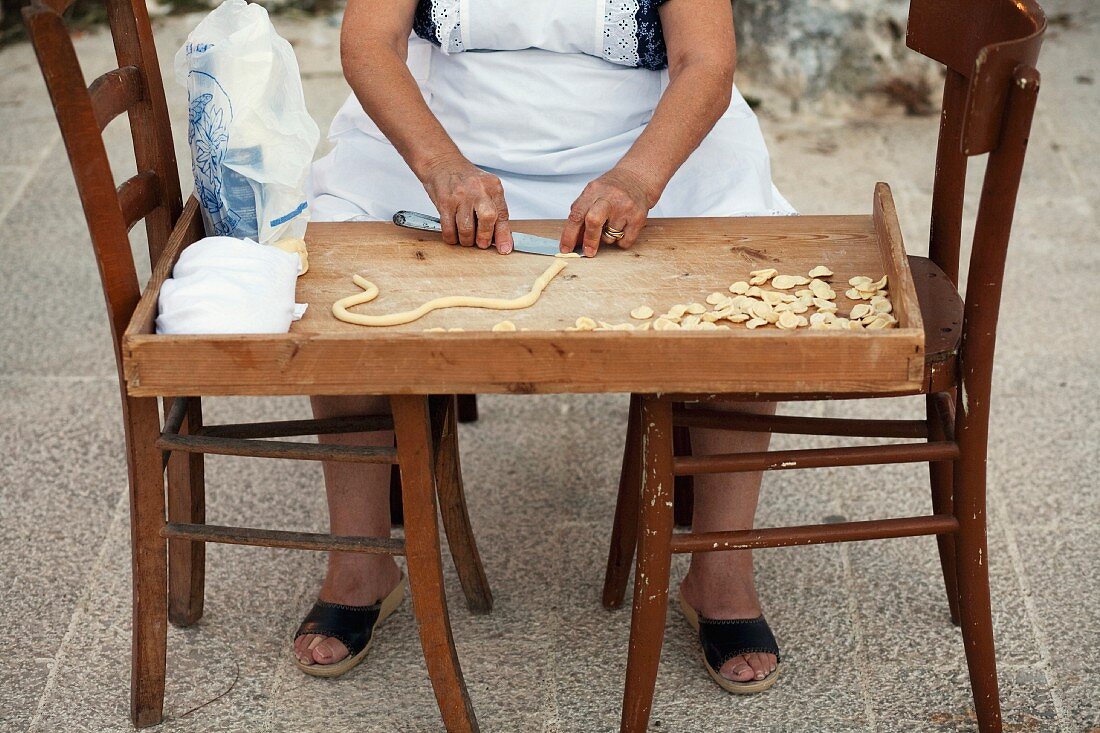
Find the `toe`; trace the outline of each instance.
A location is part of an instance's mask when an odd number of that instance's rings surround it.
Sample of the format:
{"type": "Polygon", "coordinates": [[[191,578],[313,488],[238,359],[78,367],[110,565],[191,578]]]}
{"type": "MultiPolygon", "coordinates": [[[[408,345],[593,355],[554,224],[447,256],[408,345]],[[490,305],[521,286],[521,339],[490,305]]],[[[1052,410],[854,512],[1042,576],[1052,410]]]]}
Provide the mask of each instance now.
{"type": "Polygon", "coordinates": [[[770,659],[771,655],[760,653],[753,653],[746,656],[753,671],[753,675],[756,680],[762,680],[770,673],[772,668],[770,659]]]}
{"type": "Polygon", "coordinates": [[[344,644],[338,640],[333,638],[323,638],[312,650],[313,658],[316,663],[323,664],[332,664],[340,661],[348,655],[348,651],[344,644]]]}
{"type": "Polygon", "coordinates": [[[305,635],[297,637],[294,641],[294,649],[295,657],[303,664],[313,664],[313,659],[309,651],[309,645],[315,637],[315,635],[305,635]]]}
{"type": "Polygon", "coordinates": [[[727,661],[720,670],[720,674],[727,679],[737,682],[745,682],[754,679],[754,672],[750,663],[744,655],[739,655],[727,661]]]}

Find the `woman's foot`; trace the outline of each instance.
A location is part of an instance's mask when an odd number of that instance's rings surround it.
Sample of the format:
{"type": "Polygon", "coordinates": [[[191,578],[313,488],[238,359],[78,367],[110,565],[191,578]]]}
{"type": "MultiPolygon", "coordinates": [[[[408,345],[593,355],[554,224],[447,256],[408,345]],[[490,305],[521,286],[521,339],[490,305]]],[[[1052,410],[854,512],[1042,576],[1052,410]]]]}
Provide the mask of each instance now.
{"type": "MultiPolygon", "coordinates": [[[[718,572],[719,568],[699,568],[696,561],[680,586],[684,599],[700,616],[714,620],[755,619],[762,614],[752,578],[751,557],[748,562],[747,572],[731,572],[728,564],[718,572]]],[[[722,677],[734,682],[747,682],[764,679],[777,669],[777,655],[765,653],[749,653],[734,657],[723,664],[719,672],[722,677]]]]}
{"type": "MultiPolygon", "coordinates": [[[[354,606],[365,606],[377,603],[388,595],[400,582],[401,572],[391,556],[353,555],[349,558],[343,554],[331,553],[327,574],[318,596],[323,601],[354,606]]],[[[312,634],[299,637],[294,641],[294,654],[302,664],[333,664],[347,658],[349,651],[343,643],[334,638],[312,634]]]]}

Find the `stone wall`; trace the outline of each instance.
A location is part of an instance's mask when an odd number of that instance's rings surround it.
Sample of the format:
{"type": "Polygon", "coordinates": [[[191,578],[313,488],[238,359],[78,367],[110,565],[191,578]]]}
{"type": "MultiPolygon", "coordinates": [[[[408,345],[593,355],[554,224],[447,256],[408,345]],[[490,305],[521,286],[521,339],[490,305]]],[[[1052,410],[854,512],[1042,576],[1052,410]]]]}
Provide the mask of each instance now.
{"type": "Polygon", "coordinates": [[[785,100],[792,107],[850,99],[871,92],[882,93],[914,113],[924,113],[940,82],[940,67],[905,47],[908,0],[733,0],[739,55],[739,77],[751,91],[770,100],[785,100]]]}

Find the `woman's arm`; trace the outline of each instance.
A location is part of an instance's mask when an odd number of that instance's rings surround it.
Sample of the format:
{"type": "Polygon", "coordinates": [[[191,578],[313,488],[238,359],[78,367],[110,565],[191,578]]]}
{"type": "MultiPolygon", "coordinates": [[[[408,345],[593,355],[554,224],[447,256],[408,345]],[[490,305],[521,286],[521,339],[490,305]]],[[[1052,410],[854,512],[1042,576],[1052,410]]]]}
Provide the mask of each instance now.
{"type": "Polygon", "coordinates": [[[341,57],[345,77],[365,111],[394,146],[423,184],[440,214],[444,239],[447,243],[486,248],[494,243],[501,252],[511,252],[512,243],[503,188],[498,178],[477,168],[464,157],[427,105],[407,65],[408,42],[417,0],[348,0],[341,35],[341,57]]]}
{"type": "MultiPolygon", "coordinates": [[[[593,256],[599,247],[604,226],[625,231],[617,246],[628,248],[634,244],[645,225],[648,212],[658,201],[669,180],[708,134],[730,103],[736,59],[736,53],[731,4],[728,0],[667,0],[659,9],[669,60],[670,82],[645,130],[614,168],[588,185],[573,205],[562,235],[562,251],[571,251],[579,241],[583,243],[586,256],[593,256]]],[[[615,241],[604,235],[602,242],[610,244],[615,241]]]]}

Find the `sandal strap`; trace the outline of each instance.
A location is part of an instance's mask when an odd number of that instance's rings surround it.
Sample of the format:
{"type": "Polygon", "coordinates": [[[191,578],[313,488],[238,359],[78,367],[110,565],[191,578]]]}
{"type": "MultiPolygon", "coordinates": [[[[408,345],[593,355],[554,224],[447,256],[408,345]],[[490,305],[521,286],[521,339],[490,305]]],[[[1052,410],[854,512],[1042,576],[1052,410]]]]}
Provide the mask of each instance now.
{"type": "Polygon", "coordinates": [[[707,663],[717,672],[728,661],[737,656],[749,653],[767,653],[774,654],[778,663],[780,659],[780,653],[777,641],[763,615],[753,619],[717,620],[699,617],[699,636],[707,663]]]}
{"type": "Polygon", "coordinates": [[[363,650],[369,642],[381,610],[381,603],[367,606],[351,606],[317,600],[295,633],[295,639],[305,635],[314,634],[334,638],[343,643],[349,652],[349,656],[354,656],[363,650]]]}

